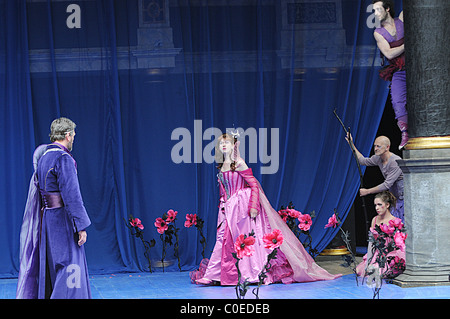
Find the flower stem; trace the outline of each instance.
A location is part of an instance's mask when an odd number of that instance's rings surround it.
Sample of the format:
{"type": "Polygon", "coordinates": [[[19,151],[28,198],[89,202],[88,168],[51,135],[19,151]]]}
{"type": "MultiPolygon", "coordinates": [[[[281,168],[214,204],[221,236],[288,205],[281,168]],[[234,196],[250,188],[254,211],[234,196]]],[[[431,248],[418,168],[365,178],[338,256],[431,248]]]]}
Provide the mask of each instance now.
{"type": "Polygon", "coordinates": [[[261,271],[258,276],[259,281],[257,287],[252,290],[252,293],[255,295],[256,299],[259,299],[259,289],[260,287],[263,283],[265,278],[267,278],[267,272],[270,270],[271,266],[270,262],[272,259],[276,259],[277,251],[279,249],[275,248],[267,257],[267,261],[265,265],[261,271]]]}
{"type": "Polygon", "coordinates": [[[351,258],[352,266],[353,264],[352,270],[355,275],[357,286],[359,286],[358,280],[358,276],[356,270],[356,261],[355,256],[352,249],[350,242],[349,237],[347,233],[343,231],[342,227],[338,228],[341,232],[341,237],[345,244],[347,248],[347,249],[351,254],[351,258]]]}

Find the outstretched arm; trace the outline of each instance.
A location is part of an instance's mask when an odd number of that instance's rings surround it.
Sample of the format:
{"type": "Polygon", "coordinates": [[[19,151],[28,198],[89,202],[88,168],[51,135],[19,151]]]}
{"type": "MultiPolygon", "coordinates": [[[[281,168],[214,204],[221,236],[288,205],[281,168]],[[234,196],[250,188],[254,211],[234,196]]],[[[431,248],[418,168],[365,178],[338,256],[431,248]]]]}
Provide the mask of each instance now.
{"type": "Polygon", "coordinates": [[[370,189],[362,188],[360,190],[360,195],[361,197],[366,196],[370,194],[376,194],[382,191],[383,190],[380,190],[378,186],[374,186],[376,187],[368,188],[370,189]]]}
{"type": "Polygon", "coordinates": [[[352,135],[349,133],[348,132],[346,138],[345,136],[346,141],[350,144],[349,145],[353,146],[354,149],[358,159],[364,156],[358,151],[358,150],[354,144],[353,141],[352,135]]]}
{"type": "MultiPolygon", "coordinates": [[[[352,136],[349,132],[346,137],[347,142],[353,147],[357,156],[358,160],[361,165],[372,166],[376,165],[372,158],[365,158],[358,150],[354,144],[352,136]]],[[[378,193],[379,191],[378,186],[369,189],[363,188],[360,189],[360,196],[365,196],[369,194],[378,193]]]]}

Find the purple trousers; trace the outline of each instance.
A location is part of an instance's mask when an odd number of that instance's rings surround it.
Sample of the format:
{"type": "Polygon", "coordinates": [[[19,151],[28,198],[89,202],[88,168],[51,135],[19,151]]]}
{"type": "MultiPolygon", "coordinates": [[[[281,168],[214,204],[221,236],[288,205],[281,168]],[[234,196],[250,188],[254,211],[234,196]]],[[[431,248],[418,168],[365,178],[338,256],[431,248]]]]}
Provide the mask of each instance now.
{"type": "Polygon", "coordinates": [[[392,104],[396,119],[407,123],[407,118],[406,101],[407,103],[406,96],[406,71],[398,71],[393,74],[391,85],[391,98],[392,104]]]}

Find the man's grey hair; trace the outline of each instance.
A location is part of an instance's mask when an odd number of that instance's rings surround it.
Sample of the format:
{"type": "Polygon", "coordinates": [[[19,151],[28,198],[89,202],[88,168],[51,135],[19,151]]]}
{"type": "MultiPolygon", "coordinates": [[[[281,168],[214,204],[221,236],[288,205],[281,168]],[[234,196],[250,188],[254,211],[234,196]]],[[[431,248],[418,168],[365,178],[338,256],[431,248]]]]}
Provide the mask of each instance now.
{"type": "Polygon", "coordinates": [[[52,122],[50,130],[51,130],[50,134],[50,138],[51,142],[59,141],[64,139],[66,134],[68,133],[72,134],[76,127],[75,123],[69,119],[64,117],[63,117],[56,119],[52,122]]]}

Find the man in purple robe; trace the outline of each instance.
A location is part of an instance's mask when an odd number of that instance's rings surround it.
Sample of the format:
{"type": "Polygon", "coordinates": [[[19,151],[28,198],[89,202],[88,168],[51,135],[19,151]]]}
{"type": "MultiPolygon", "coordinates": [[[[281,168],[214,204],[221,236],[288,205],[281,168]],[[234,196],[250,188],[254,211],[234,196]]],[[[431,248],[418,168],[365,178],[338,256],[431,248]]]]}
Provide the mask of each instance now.
{"type": "Polygon", "coordinates": [[[17,291],[17,298],[87,299],[91,297],[87,266],[84,247],[87,237],[86,229],[91,223],[84,206],[78,182],[76,162],[70,152],[72,148],[75,135],[75,123],[66,118],[60,118],[52,121],[50,139],[52,143],[42,150],[42,145],[38,149],[43,151],[35,152],[35,160],[38,159],[34,177],[35,194],[41,194],[31,198],[33,183],[30,183],[30,189],[21,232],[21,261],[17,291]],[[41,203],[36,202],[40,199],[41,203]]]}

